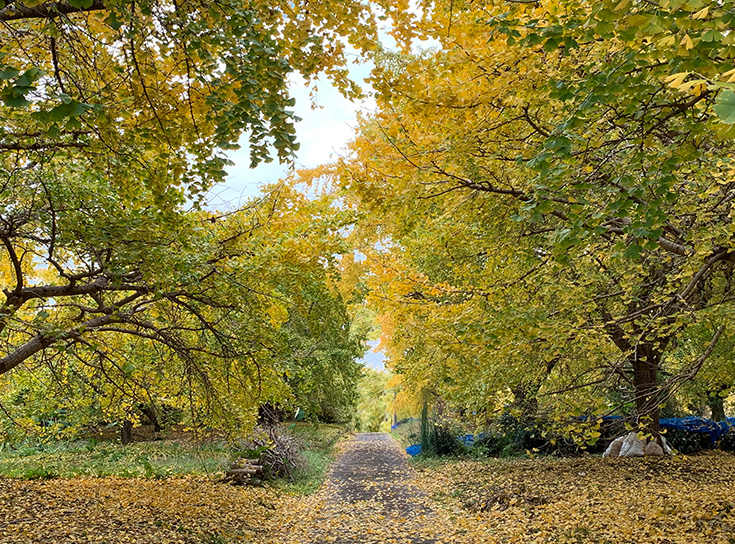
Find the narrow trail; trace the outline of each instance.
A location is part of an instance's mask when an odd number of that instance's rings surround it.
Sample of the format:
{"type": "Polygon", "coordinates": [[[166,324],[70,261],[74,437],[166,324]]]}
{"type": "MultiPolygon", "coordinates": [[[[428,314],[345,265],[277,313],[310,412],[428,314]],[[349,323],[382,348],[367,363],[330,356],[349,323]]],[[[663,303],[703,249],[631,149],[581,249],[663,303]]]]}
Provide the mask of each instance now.
{"type": "Polygon", "coordinates": [[[428,497],[413,484],[414,475],[401,448],[389,435],[382,433],[361,433],[345,444],[343,450],[333,465],[325,485],[322,490],[302,503],[288,520],[283,523],[279,544],[352,544],[375,543],[413,544],[438,544],[452,540],[446,532],[449,525],[431,506],[428,497]]]}

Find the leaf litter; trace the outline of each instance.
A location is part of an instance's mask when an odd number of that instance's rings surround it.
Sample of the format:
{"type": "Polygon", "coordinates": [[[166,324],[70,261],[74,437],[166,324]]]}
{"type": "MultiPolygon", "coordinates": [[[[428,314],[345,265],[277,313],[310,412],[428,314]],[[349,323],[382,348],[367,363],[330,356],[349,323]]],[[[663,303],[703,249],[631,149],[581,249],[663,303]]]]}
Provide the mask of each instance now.
{"type": "Polygon", "coordinates": [[[233,487],[199,475],[155,480],[136,478],[81,478],[38,481],[0,479],[0,543],[29,544],[52,542],[177,543],[327,544],[370,543],[414,544],[487,543],[732,544],[735,540],[735,458],[727,453],[660,459],[605,459],[595,458],[511,460],[452,460],[433,465],[409,466],[400,447],[386,435],[366,434],[342,443],[328,480],[317,493],[307,496],[291,495],[269,487],[233,487]]]}

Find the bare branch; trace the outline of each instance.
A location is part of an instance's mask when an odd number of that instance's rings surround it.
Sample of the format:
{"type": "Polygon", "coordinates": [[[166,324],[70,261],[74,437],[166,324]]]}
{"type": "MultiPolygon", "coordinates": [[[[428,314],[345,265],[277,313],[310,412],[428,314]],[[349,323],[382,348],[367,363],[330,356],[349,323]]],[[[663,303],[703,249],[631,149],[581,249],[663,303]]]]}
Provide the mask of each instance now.
{"type": "Polygon", "coordinates": [[[33,7],[29,7],[22,4],[17,3],[7,6],[0,10],[0,21],[9,21],[40,18],[50,19],[65,15],[76,13],[96,11],[107,9],[102,0],[94,0],[89,8],[82,8],[76,7],[64,1],[43,3],[33,7]]]}
{"type": "Polygon", "coordinates": [[[41,333],[35,336],[8,355],[0,359],[0,374],[4,374],[32,356],[59,341],[73,339],[81,336],[84,331],[97,328],[103,325],[119,321],[119,316],[111,315],[104,315],[89,320],[78,326],[59,334],[51,334],[41,333]]]}

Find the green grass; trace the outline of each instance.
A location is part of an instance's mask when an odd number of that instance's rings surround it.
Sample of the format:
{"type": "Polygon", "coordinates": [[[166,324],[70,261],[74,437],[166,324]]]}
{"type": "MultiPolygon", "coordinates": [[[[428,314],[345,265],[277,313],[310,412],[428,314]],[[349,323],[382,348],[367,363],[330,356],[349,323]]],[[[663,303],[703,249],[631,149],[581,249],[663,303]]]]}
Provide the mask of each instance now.
{"type": "MultiPolygon", "coordinates": [[[[214,475],[223,473],[232,458],[238,456],[238,450],[224,443],[199,445],[194,442],[162,441],[138,442],[124,446],[114,442],[91,440],[69,442],[55,442],[47,444],[24,444],[12,446],[6,444],[0,447],[0,476],[28,479],[38,479],[117,476],[126,477],[164,478],[177,475],[194,474],[214,475]]],[[[274,486],[291,493],[305,494],[315,491],[323,481],[328,467],[334,456],[334,446],[339,438],[346,433],[346,426],[338,425],[297,423],[285,426],[289,433],[299,438],[305,448],[302,453],[305,463],[304,468],[296,473],[291,481],[273,482],[274,486]]]]}
{"type": "Polygon", "coordinates": [[[335,456],[335,446],[338,440],[348,432],[346,426],[334,424],[297,423],[285,426],[289,433],[297,437],[303,442],[305,447],[302,453],[305,463],[304,469],[297,472],[293,480],[277,482],[276,486],[289,493],[300,494],[309,494],[315,492],[323,482],[329,467],[335,456]]]}
{"type": "Polygon", "coordinates": [[[57,477],[66,478],[84,476],[104,477],[111,476],[161,478],[174,475],[193,474],[209,474],[222,471],[231,457],[231,449],[221,443],[199,446],[170,441],[141,442],[123,446],[112,442],[76,441],[34,445],[22,445],[14,448],[6,445],[0,451],[0,475],[15,478],[38,479],[57,477]]]}
{"type": "Polygon", "coordinates": [[[393,429],[390,433],[392,437],[405,447],[414,444],[420,443],[421,440],[420,435],[420,419],[413,419],[400,425],[395,429],[393,429]]]}

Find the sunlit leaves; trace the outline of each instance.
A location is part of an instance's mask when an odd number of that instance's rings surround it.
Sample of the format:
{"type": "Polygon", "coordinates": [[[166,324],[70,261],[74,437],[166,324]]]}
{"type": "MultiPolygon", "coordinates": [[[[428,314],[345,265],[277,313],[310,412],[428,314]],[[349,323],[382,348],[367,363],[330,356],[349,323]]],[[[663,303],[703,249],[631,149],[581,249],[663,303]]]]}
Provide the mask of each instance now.
{"type": "Polygon", "coordinates": [[[690,311],[712,321],[707,334],[729,319],[729,275],[723,252],[707,265],[717,247],[731,247],[729,209],[732,145],[719,118],[729,119],[730,91],[716,83],[728,77],[732,52],[725,43],[729,14],[700,5],[655,7],[643,2],[603,2],[595,4],[432,5],[419,28],[443,46],[431,54],[379,59],[374,85],[379,91],[379,112],[364,121],[351,158],[339,171],[340,181],[367,215],[364,233],[381,249],[366,252],[373,266],[374,301],[391,323],[391,337],[386,339],[394,366],[416,394],[426,387],[462,406],[495,406],[507,401],[508,389],[552,398],[545,407],[564,410],[580,404],[591,410],[632,409],[631,400],[643,399],[623,382],[637,371],[631,361],[646,360],[663,372],[679,372],[689,364],[662,356],[670,339],[691,333],[690,322],[676,318],[690,311]],[[587,388],[611,391],[607,407],[597,404],[587,388]],[[697,270],[707,270],[709,290],[697,270]],[[635,354],[642,344],[649,353],[635,354]],[[686,307],[677,297],[689,296],[686,307]]]}

